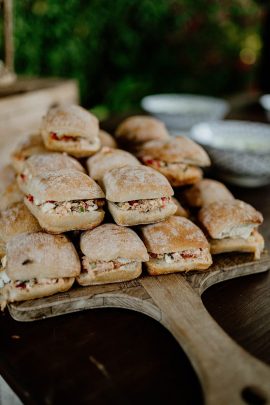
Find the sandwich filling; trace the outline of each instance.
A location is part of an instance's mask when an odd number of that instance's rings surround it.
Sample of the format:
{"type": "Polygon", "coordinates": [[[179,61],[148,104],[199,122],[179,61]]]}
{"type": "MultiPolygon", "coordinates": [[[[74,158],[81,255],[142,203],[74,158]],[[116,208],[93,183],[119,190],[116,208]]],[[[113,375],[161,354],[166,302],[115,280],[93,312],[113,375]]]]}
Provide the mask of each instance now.
{"type": "Polygon", "coordinates": [[[135,210],[141,212],[147,212],[152,211],[158,209],[162,209],[169,205],[168,204],[172,203],[172,201],[171,197],[160,197],[162,198],[155,199],[135,200],[123,202],[115,202],[114,204],[119,208],[125,211],[130,210],[135,210]]]}
{"type": "Polygon", "coordinates": [[[177,262],[185,262],[185,261],[190,259],[190,260],[194,259],[198,260],[199,259],[204,259],[206,254],[208,254],[208,249],[205,249],[200,248],[196,249],[191,249],[175,252],[160,254],[158,254],[150,252],[149,255],[152,259],[165,261],[167,264],[171,264],[177,262]]]}
{"type": "Polygon", "coordinates": [[[4,256],[1,261],[3,267],[4,268],[0,270],[0,289],[5,287],[5,285],[9,284],[10,286],[21,289],[28,290],[32,288],[36,285],[50,285],[55,284],[57,283],[59,279],[57,278],[34,278],[27,280],[18,280],[12,281],[8,276],[5,271],[5,268],[7,263],[6,256],[4,256]]]}
{"type": "Polygon", "coordinates": [[[155,159],[150,158],[152,157],[146,156],[141,158],[142,161],[145,165],[150,166],[155,169],[166,168],[173,171],[177,170],[182,172],[186,172],[190,166],[190,165],[180,162],[166,162],[161,160],[155,159]]]}
{"type": "Polygon", "coordinates": [[[133,260],[122,258],[118,258],[114,260],[108,261],[91,261],[85,256],[83,256],[82,261],[82,273],[86,273],[97,274],[103,272],[111,272],[109,271],[120,269],[125,266],[132,263],[136,262],[133,260]]]}
{"type": "Polygon", "coordinates": [[[254,224],[243,224],[241,225],[236,226],[229,228],[231,229],[224,229],[220,235],[221,236],[217,239],[232,238],[240,238],[247,239],[249,238],[256,227],[258,225],[254,224]]]}
{"type": "Polygon", "coordinates": [[[84,147],[86,148],[90,146],[88,145],[94,146],[98,146],[99,144],[98,139],[93,142],[92,142],[86,138],[79,136],[75,136],[62,134],[58,134],[54,132],[51,132],[49,135],[50,139],[54,141],[58,141],[70,143],[73,143],[80,146],[80,147],[84,147]]]}
{"type": "Polygon", "coordinates": [[[47,201],[42,203],[36,199],[31,195],[27,196],[28,201],[37,206],[43,213],[54,214],[65,215],[75,213],[84,213],[96,211],[100,209],[105,203],[104,199],[82,200],[60,201],[47,201]]]}

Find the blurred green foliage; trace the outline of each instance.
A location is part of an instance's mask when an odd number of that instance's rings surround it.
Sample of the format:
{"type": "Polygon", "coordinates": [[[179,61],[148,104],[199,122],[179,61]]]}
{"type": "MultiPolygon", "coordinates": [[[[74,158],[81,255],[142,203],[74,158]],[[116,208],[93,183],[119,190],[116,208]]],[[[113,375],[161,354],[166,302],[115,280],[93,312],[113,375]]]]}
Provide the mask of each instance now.
{"type": "Polygon", "coordinates": [[[260,18],[260,8],[253,0],[86,0],[15,0],[15,25],[16,69],[17,73],[30,75],[74,77],[79,80],[83,104],[89,107],[100,106],[113,112],[134,109],[144,95],[157,92],[184,92],[220,95],[242,89],[249,83],[254,73],[254,64],[260,50],[259,30],[260,18]]]}

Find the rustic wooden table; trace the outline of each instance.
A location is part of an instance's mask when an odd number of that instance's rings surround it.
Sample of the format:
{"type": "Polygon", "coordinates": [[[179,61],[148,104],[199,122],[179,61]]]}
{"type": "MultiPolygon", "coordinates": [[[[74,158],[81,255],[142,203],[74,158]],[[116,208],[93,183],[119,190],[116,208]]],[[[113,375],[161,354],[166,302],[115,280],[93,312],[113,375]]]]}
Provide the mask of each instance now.
{"type": "MultiPolygon", "coordinates": [[[[31,323],[20,323],[15,321],[6,313],[0,315],[0,373],[25,404],[87,404],[91,403],[122,404],[151,403],[203,404],[202,392],[197,378],[187,357],[172,336],[157,322],[141,314],[125,310],[103,309],[83,312],[31,323]]],[[[208,311],[230,336],[252,354],[270,365],[270,272],[224,282],[212,287],[204,293],[203,300],[208,311]]],[[[236,197],[251,203],[264,214],[265,220],[262,231],[266,239],[266,245],[269,250],[270,238],[270,186],[258,189],[231,188],[236,197]]],[[[249,117],[264,118],[259,110],[253,109],[253,115],[249,112],[249,117]]]]}

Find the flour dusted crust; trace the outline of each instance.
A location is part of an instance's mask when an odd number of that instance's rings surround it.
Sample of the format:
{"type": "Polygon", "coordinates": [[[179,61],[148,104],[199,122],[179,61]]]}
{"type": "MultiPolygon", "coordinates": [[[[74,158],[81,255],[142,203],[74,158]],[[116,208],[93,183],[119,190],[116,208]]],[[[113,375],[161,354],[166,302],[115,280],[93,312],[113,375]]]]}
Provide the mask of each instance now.
{"type": "Polygon", "coordinates": [[[146,116],[139,116],[133,116],[126,119],[118,126],[115,134],[118,141],[122,144],[128,146],[135,146],[151,140],[158,139],[166,139],[170,136],[163,122],[155,118],[146,116]]]}
{"type": "Polygon", "coordinates": [[[246,233],[246,226],[255,228],[263,222],[263,216],[250,205],[240,200],[233,200],[231,201],[226,201],[214,202],[202,208],[199,213],[198,218],[202,225],[213,239],[221,239],[225,237],[236,237],[246,233]]]}
{"type": "Polygon", "coordinates": [[[101,143],[101,147],[117,148],[117,143],[114,137],[107,132],[103,130],[100,130],[99,132],[99,136],[101,143]]]}
{"type": "Polygon", "coordinates": [[[98,121],[96,117],[92,114],[83,108],[77,105],[62,105],[57,107],[51,108],[43,119],[41,127],[41,131],[44,141],[49,133],[54,132],[60,135],[71,135],[75,137],[79,136],[90,140],[94,140],[98,137],[99,127],[98,121]]]}
{"type": "Polygon", "coordinates": [[[114,169],[106,173],[103,178],[103,182],[106,192],[106,199],[113,202],[121,202],[142,199],[153,199],[172,196],[174,192],[167,179],[160,173],[148,167],[140,165],[142,166],[126,166],[114,169]]]}
{"type": "Polygon", "coordinates": [[[126,166],[124,165],[135,166],[140,165],[140,162],[136,159],[137,158],[128,152],[118,149],[114,149],[106,147],[101,149],[98,153],[91,157],[87,161],[87,165],[89,174],[94,180],[101,181],[105,173],[115,168],[126,166]]]}
{"type": "Polygon", "coordinates": [[[43,285],[45,284],[36,284],[28,290],[26,289],[16,288],[13,283],[5,285],[5,287],[0,290],[0,306],[2,310],[4,309],[7,304],[13,302],[30,300],[49,296],[53,295],[57,293],[64,292],[68,291],[72,286],[75,280],[74,276],[69,278],[60,278],[53,284],[43,285]]]}
{"type": "Polygon", "coordinates": [[[37,232],[42,230],[37,220],[30,212],[23,202],[19,202],[6,209],[7,210],[0,211],[0,239],[6,242],[16,235],[27,232],[37,232]]]}
{"type": "Polygon", "coordinates": [[[43,212],[34,204],[30,202],[26,197],[23,201],[29,210],[37,219],[42,229],[53,234],[58,234],[74,230],[87,230],[92,229],[99,225],[103,221],[105,214],[102,208],[94,211],[78,212],[74,212],[64,215],[60,215],[55,213],[51,213],[43,212]]]}
{"type": "Polygon", "coordinates": [[[132,262],[120,268],[104,272],[96,272],[94,271],[86,273],[81,273],[75,280],[82,286],[96,285],[114,283],[129,281],[139,277],[142,271],[142,266],[141,262],[132,262]]]}
{"type": "Polygon", "coordinates": [[[91,231],[88,231],[82,234],[80,244],[82,253],[88,257],[90,261],[107,261],[114,260],[118,258],[124,258],[137,261],[146,261],[149,259],[147,251],[143,243],[136,233],[131,229],[122,227],[115,224],[104,224],[91,231]]]}
{"type": "Polygon", "coordinates": [[[74,200],[93,199],[104,198],[104,193],[95,181],[85,174],[76,170],[68,169],[62,169],[62,170],[46,172],[33,177],[29,182],[28,189],[30,194],[41,203],[47,201],[65,201],[74,200]]]}
{"type": "Polygon", "coordinates": [[[148,224],[162,221],[175,214],[177,209],[176,205],[172,202],[168,203],[164,208],[146,212],[141,212],[134,210],[126,210],[128,211],[123,210],[118,207],[112,202],[108,201],[108,208],[114,220],[118,225],[125,226],[133,226],[137,225],[148,224]]]}
{"type": "Polygon", "coordinates": [[[169,163],[175,163],[175,162],[204,167],[210,165],[210,161],[209,157],[203,148],[189,138],[182,136],[178,136],[174,137],[170,137],[169,139],[151,141],[144,144],[138,154],[139,157],[148,156],[153,159],[157,159],[169,163]]]}
{"type": "Polygon", "coordinates": [[[30,156],[43,153],[43,154],[48,152],[45,147],[40,133],[36,133],[28,136],[23,142],[19,143],[11,155],[11,161],[13,166],[16,171],[16,172],[20,172],[24,169],[23,168],[26,158],[27,160],[30,156]]]}
{"type": "Polygon", "coordinates": [[[202,179],[201,181],[197,182],[194,186],[189,189],[185,191],[185,197],[189,205],[193,207],[200,207],[208,205],[214,202],[221,201],[231,201],[235,199],[232,194],[227,188],[224,184],[218,181],[210,179],[202,179]]]}
{"type": "Polygon", "coordinates": [[[99,136],[99,126],[97,118],[86,110],[76,105],[72,105],[68,106],[64,105],[59,107],[51,108],[43,119],[41,127],[41,134],[46,147],[48,149],[56,151],[64,151],[76,157],[85,157],[90,156],[100,149],[101,144],[99,136]],[[56,140],[51,138],[52,132],[59,136],[64,135],[76,138],[80,137],[84,141],[83,143],[72,141],[56,140]]]}
{"type": "Polygon", "coordinates": [[[254,253],[254,259],[259,260],[262,252],[264,248],[264,238],[259,232],[255,230],[249,237],[248,239],[238,238],[210,239],[210,249],[212,254],[217,254],[231,252],[247,252],[254,253]]]}
{"type": "Polygon", "coordinates": [[[10,184],[6,187],[6,188],[0,195],[0,210],[4,210],[6,209],[15,203],[22,201],[24,196],[19,187],[16,180],[15,180],[10,184]]]}
{"type": "Polygon", "coordinates": [[[191,249],[208,249],[209,245],[208,242],[203,233],[196,225],[186,218],[173,216],[162,222],[145,226],[141,228],[142,238],[148,252],[160,254],[175,252],[191,249]]]}
{"type": "Polygon", "coordinates": [[[33,176],[43,175],[44,173],[52,171],[56,173],[60,170],[67,169],[83,172],[84,173],[85,171],[81,164],[75,159],[63,153],[49,153],[47,154],[43,154],[35,155],[29,158],[25,163],[23,167],[23,171],[17,177],[17,182],[20,189],[23,193],[27,194],[31,193],[29,185],[33,176]]]}
{"type": "Polygon", "coordinates": [[[53,235],[42,232],[17,235],[8,242],[6,247],[7,259],[6,274],[13,280],[28,280],[34,278],[55,278],[76,277],[80,272],[80,261],[74,246],[65,235],[53,235]]]}
{"type": "Polygon", "coordinates": [[[178,200],[174,197],[172,197],[172,202],[176,205],[177,209],[177,211],[173,214],[176,216],[184,217],[188,218],[189,216],[189,215],[188,211],[184,208],[183,207],[178,200]]]}
{"type": "Polygon", "coordinates": [[[33,176],[43,172],[50,171],[56,171],[64,169],[71,169],[76,170],[81,172],[85,172],[85,171],[81,164],[75,159],[63,153],[53,153],[51,152],[46,154],[40,154],[32,156],[25,162],[24,168],[33,176]]]}

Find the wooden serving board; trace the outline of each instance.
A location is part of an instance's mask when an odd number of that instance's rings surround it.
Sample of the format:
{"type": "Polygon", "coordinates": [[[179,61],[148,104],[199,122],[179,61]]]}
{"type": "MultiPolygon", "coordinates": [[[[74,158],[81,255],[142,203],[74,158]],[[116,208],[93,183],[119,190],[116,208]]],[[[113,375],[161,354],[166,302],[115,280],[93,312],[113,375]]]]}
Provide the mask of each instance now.
{"type": "Polygon", "coordinates": [[[215,262],[211,267],[210,271],[182,274],[175,274],[155,277],[145,276],[133,281],[99,286],[85,287],[74,287],[68,292],[41,299],[19,303],[9,304],[9,312],[14,319],[20,321],[32,321],[93,308],[110,308],[114,307],[134,310],[148,315],[163,324],[173,335],[188,355],[200,379],[204,393],[206,404],[220,405],[256,403],[270,404],[270,368],[247,353],[230,338],[218,325],[208,313],[203,305],[200,296],[207,288],[216,283],[241,276],[263,272],[270,268],[270,256],[265,252],[259,261],[252,261],[252,256],[244,254],[221,255],[215,257],[215,262]]]}

